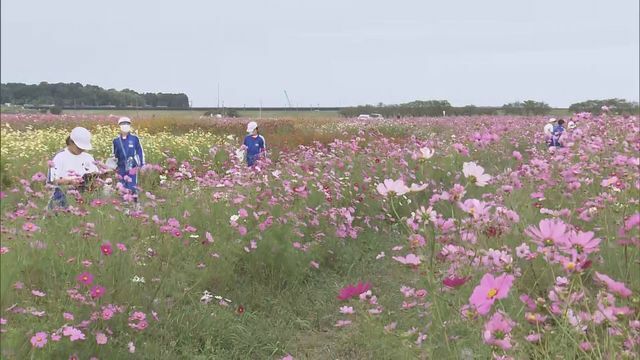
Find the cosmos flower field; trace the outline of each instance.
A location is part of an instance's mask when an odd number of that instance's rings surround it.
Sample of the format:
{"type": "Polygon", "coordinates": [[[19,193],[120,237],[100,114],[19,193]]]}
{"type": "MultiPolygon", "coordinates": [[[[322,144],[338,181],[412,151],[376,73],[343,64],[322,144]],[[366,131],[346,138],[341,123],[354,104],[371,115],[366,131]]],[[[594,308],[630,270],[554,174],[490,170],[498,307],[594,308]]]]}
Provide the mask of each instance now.
{"type": "Polygon", "coordinates": [[[45,212],[51,189],[46,183],[47,161],[63,147],[68,130],[80,124],[93,130],[95,159],[105,160],[116,132],[115,122],[105,116],[2,114],[1,153],[1,352],[4,359],[162,359],[166,358],[215,359],[600,359],[637,358],[640,351],[640,125],[637,117],[581,113],[572,117],[577,126],[562,136],[564,147],[549,151],[543,140],[544,117],[458,117],[360,121],[355,119],[265,120],[260,123],[269,150],[268,157],[252,169],[236,156],[247,119],[157,119],[133,124],[142,140],[148,163],[140,172],[140,207],[132,206],[130,198],[115,191],[71,192],[68,211],[45,212]]]}

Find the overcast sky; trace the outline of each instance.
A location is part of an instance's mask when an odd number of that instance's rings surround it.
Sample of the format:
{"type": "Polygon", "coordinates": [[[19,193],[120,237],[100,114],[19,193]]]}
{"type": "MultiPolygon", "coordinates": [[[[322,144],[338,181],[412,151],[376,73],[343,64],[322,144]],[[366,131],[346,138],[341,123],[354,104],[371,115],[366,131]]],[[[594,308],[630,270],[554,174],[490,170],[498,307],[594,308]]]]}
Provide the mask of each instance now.
{"type": "Polygon", "coordinates": [[[222,101],[228,106],[286,106],[285,89],[294,105],[340,106],[371,103],[398,103],[421,99],[447,99],[454,105],[501,105],[506,102],[530,99],[546,101],[553,106],[565,106],[584,99],[617,97],[639,100],[639,1],[629,0],[446,1],[332,0],[313,1],[293,0],[174,1],[1,0],[1,82],[78,82],[119,89],[128,88],[145,92],[186,92],[195,106],[216,106],[218,82],[222,101]]]}

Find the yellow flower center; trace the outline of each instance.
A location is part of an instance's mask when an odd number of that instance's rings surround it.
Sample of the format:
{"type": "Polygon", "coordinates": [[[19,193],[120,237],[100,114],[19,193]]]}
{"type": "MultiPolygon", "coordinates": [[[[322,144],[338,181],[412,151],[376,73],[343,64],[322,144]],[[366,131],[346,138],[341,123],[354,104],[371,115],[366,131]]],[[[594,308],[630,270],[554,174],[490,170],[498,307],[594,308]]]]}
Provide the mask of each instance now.
{"type": "Polygon", "coordinates": [[[567,269],[570,270],[574,270],[576,265],[574,262],[568,262],[566,266],[567,269]]]}
{"type": "Polygon", "coordinates": [[[549,246],[553,245],[553,240],[551,239],[545,239],[544,242],[545,246],[549,246]]]}
{"type": "Polygon", "coordinates": [[[488,299],[493,299],[497,294],[498,290],[494,288],[493,288],[489,290],[487,296],[488,299]]]}

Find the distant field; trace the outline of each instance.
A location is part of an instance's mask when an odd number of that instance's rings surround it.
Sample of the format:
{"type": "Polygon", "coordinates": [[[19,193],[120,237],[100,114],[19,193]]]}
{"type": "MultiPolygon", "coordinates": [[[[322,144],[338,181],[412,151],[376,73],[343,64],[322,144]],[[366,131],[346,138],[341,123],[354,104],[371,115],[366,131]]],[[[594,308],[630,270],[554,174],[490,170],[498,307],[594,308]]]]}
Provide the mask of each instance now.
{"type": "MultiPolygon", "coordinates": [[[[70,109],[63,112],[69,114],[107,115],[112,114],[118,116],[122,116],[126,115],[141,119],[164,118],[185,118],[196,119],[205,114],[203,110],[160,110],[156,109],[142,110],[136,110],[132,109],[128,110],[103,109],[99,110],[74,110],[70,109]]],[[[341,116],[338,111],[321,111],[303,110],[281,111],[275,111],[265,110],[261,112],[248,109],[247,111],[239,111],[240,117],[257,119],[261,118],[276,119],[297,119],[340,118],[341,116]]],[[[553,109],[549,115],[559,117],[566,116],[570,116],[571,112],[567,109],[553,109]]],[[[1,112],[6,113],[12,112],[3,107],[1,112]]]]}
{"type": "MultiPolygon", "coordinates": [[[[71,114],[107,115],[110,114],[121,116],[126,115],[138,118],[170,117],[197,118],[204,114],[204,111],[182,110],[106,110],[64,110],[64,113],[71,114]]],[[[310,111],[262,111],[262,114],[258,111],[239,111],[240,117],[251,118],[292,118],[296,119],[313,118],[335,118],[341,116],[335,111],[310,111]]]]}

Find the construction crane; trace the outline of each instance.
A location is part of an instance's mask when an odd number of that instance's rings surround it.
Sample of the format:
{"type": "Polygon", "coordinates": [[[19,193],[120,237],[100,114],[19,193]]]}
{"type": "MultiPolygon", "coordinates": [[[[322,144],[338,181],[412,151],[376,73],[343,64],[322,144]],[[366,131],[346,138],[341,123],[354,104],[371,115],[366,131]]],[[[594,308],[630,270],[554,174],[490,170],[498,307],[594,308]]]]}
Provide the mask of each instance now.
{"type": "Polygon", "coordinates": [[[288,106],[290,108],[292,108],[292,103],[291,105],[290,99],[288,95],[286,90],[284,90],[284,93],[287,100],[288,106]]]}

